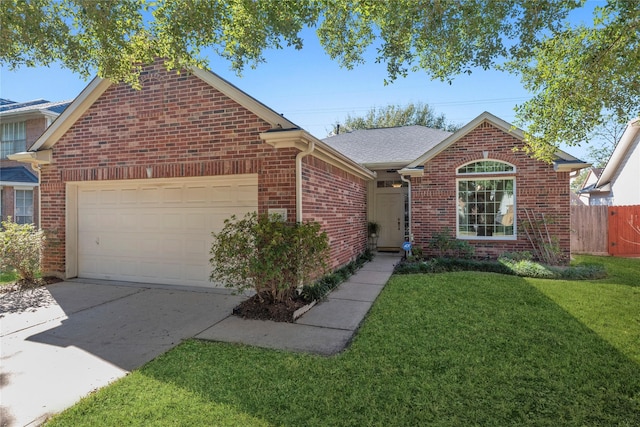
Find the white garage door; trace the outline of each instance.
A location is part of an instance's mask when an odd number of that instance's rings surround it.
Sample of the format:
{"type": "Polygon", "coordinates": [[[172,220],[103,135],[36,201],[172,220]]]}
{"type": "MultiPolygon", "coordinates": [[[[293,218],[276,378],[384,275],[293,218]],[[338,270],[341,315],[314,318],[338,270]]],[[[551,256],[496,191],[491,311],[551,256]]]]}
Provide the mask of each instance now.
{"type": "Polygon", "coordinates": [[[213,286],[208,279],[210,274],[209,253],[212,241],[211,232],[221,230],[224,220],[234,214],[240,218],[247,212],[257,210],[257,175],[252,174],[201,179],[184,179],[129,181],[114,181],[107,183],[77,184],[77,225],[78,277],[153,283],[198,286],[213,286]]]}

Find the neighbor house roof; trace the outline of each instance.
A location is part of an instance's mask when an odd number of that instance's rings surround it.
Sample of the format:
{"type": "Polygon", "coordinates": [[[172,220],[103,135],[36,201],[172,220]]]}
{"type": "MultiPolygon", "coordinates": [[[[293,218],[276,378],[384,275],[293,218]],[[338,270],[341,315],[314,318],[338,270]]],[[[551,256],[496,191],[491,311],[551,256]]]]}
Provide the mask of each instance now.
{"type": "Polygon", "coordinates": [[[357,130],[325,138],[323,142],[359,163],[371,169],[384,168],[404,167],[421,155],[451,135],[451,132],[417,125],[411,126],[369,129],[357,130]]]}
{"type": "Polygon", "coordinates": [[[68,100],[64,101],[52,102],[42,99],[35,100],[24,102],[17,102],[5,99],[0,99],[0,117],[5,119],[15,116],[21,116],[42,115],[54,118],[60,114],[73,102],[68,100]]]}
{"type": "MultiPolygon", "coordinates": [[[[518,139],[524,140],[524,132],[507,122],[488,112],[484,112],[455,132],[426,151],[403,169],[402,173],[421,175],[423,165],[430,160],[475,129],[484,122],[488,122],[494,126],[512,135],[518,139]]],[[[554,169],[558,171],[570,171],[582,169],[591,165],[574,157],[560,149],[555,152],[557,158],[554,162],[554,169]]]]}
{"type": "Polygon", "coordinates": [[[38,178],[25,167],[23,166],[14,166],[10,167],[2,167],[0,174],[0,184],[5,185],[16,185],[25,184],[29,185],[38,184],[38,178]]]}

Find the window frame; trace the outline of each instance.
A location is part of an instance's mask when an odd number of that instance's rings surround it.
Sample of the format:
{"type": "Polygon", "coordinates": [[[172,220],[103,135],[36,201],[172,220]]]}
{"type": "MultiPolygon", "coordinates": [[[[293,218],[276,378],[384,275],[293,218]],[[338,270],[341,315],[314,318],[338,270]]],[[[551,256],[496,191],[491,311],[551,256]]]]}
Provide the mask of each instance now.
{"type": "Polygon", "coordinates": [[[27,136],[26,131],[26,122],[22,121],[17,122],[0,123],[0,159],[6,159],[8,155],[14,154],[18,152],[26,151],[27,136]],[[16,139],[16,133],[20,133],[22,138],[16,139]],[[16,147],[17,144],[21,144],[18,150],[16,147]],[[15,132],[17,128],[19,132],[15,132]],[[5,138],[6,136],[10,136],[9,138],[5,138]],[[11,128],[11,130],[7,129],[11,128]]]}
{"type": "Polygon", "coordinates": [[[456,168],[456,195],[455,199],[456,207],[456,238],[467,240],[508,241],[512,241],[517,240],[518,236],[517,231],[517,200],[516,196],[517,182],[516,168],[513,164],[499,160],[493,159],[483,159],[468,162],[456,168]],[[477,222],[461,222],[461,217],[468,216],[470,212],[461,213],[460,207],[461,199],[466,207],[469,203],[469,196],[462,197],[460,193],[461,182],[476,182],[478,181],[502,181],[506,184],[507,180],[512,183],[512,192],[507,192],[505,188],[498,204],[493,203],[495,211],[494,218],[492,225],[491,235],[473,235],[462,232],[461,227],[468,226],[473,226],[478,227],[477,222]],[[485,162],[501,163],[513,169],[506,171],[472,172],[460,172],[461,169],[471,164],[485,162]],[[511,225],[498,225],[497,220],[498,215],[506,216],[509,212],[513,219],[511,225]],[[512,230],[512,234],[494,234],[496,228],[504,227],[505,231],[508,227],[512,230]],[[503,197],[509,193],[511,202],[511,210],[509,210],[509,205],[505,205],[503,213],[503,197]]]}
{"type": "Polygon", "coordinates": [[[35,214],[35,209],[34,205],[35,201],[35,193],[33,188],[14,188],[14,215],[13,219],[16,223],[21,224],[34,224],[35,214]],[[18,206],[18,192],[30,192],[31,196],[31,206],[26,206],[23,199],[23,206],[18,206]],[[27,209],[28,213],[30,210],[30,215],[18,215],[18,208],[27,209]],[[21,220],[21,218],[29,218],[32,220],[28,221],[21,220]]]}

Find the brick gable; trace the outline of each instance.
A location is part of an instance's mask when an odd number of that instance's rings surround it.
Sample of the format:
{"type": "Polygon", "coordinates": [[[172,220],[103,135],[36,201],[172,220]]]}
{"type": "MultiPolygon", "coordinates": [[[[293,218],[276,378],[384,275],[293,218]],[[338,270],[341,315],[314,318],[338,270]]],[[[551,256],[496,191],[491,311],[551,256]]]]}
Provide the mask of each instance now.
{"type": "MultiPolygon", "coordinates": [[[[552,165],[533,159],[521,151],[514,151],[514,148],[523,148],[523,143],[519,139],[485,121],[425,164],[423,178],[412,178],[412,230],[416,244],[427,250],[432,235],[446,227],[455,233],[457,212],[456,193],[456,169],[466,163],[486,158],[512,163],[516,168],[516,174],[509,173],[504,175],[516,177],[516,205],[519,223],[523,221],[524,209],[530,209],[538,213],[544,213],[546,218],[555,221],[548,226],[550,236],[557,238],[561,249],[568,260],[570,248],[569,173],[565,172],[559,173],[555,172],[552,165]]],[[[518,232],[517,240],[469,240],[476,249],[476,256],[494,258],[506,251],[531,251],[531,245],[524,232],[518,232]]]]}
{"type": "Polygon", "coordinates": [[[295,149],[276,149],[261,141],[259,134],[272,128],[269,124],[194,75],[168,73],[159,62],[149,68],[142,78],[143,90],[137,91],[123,84],[110,86],[53,146],[54,163],[42,167],[43,228],[55,236],[45,258],[45,271],[64,272],[65,212],[65,186],[66,182],[83,181],[146,179],[148,168],[153,178],[191,177],[257,173],[259,177],[259,210],[264,213],[270,206],[295,210],[295,149]]]}

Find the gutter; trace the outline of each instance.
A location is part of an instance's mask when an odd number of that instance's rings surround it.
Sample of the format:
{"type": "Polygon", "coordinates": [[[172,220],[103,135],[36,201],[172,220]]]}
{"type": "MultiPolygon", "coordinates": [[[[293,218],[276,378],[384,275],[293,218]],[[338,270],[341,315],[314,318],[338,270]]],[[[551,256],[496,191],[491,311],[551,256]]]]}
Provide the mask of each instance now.
{"type": "Polygon", "coordinates": [[[38,229],[41,228],[42,209],[41,186],[41,165],[46,165],[52,163],[52,152],[51,148],[46,150],[15,153],[6,157],[11,160],[30,164],[31,168],[37,173],[38,181],[38,229]]]}
{"type": "Polygon", "coordinates": [[[306,150],[299,152],[296,156],[295,163],[296,161],[296,223],[302,223],[303,206],[302,203],[302,159],[313,152],[315,148],[315,141],[311,139],[308,146],[306,150]]]}
{"type": "Polygon", "coordinates": [[[411,197],[412,191],[411,180],[406,178],[401,174],[400,176],[402,181],[408,183],[408,230],[406,230],[408,237],[408,242],[413,242],[412,223],[412,195],[411,197]]]}

